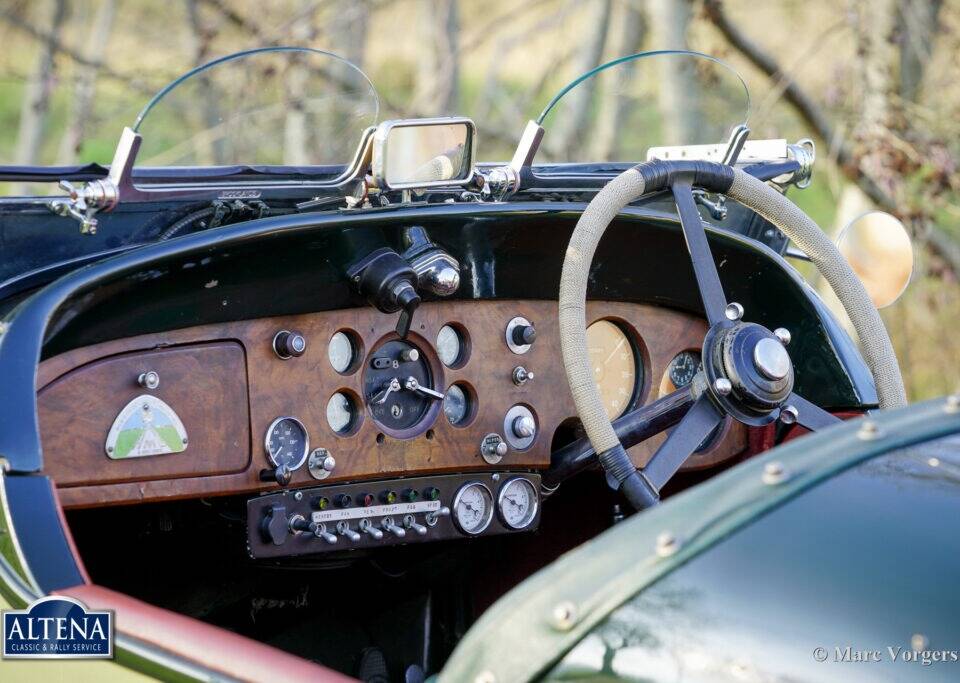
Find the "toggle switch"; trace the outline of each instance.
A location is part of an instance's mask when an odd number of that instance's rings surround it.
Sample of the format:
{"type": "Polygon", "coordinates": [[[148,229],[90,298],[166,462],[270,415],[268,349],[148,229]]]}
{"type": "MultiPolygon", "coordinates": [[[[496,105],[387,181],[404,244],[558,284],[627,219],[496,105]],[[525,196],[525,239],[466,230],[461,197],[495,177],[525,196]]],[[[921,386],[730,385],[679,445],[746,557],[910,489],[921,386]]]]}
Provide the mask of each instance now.
{"type": "Polygon", "coordinates": [[[375,540],[381,540],[383,537],[383,532],[372,525],[369,519],[364,519],[360,521],[359,526],[360,531],[368,535],[375,540]]]}
{"type": "Polygon", "coordinates": [[[416,522],[415,518],[412,514],[404,515],[403,522],[403,526],[408,529],[411,529],[421,536],[426,535],[427,531],[427,527],[416,522]]]}
{"type": "Polygon", "coordinates": [[[405,530],[395,524],[392,518],[388,517],[382,520],[381,525],[384,529],[398,538],[403,538],[406,534],[405,530]]]}
{"type": "Polygon", "coordinates": [[[354,542],[359,541],[361,537],[359,533],[351,529],[346,521],[339,521],[336,526],[337,533],[348,538],[350,541],[354,542]]]}

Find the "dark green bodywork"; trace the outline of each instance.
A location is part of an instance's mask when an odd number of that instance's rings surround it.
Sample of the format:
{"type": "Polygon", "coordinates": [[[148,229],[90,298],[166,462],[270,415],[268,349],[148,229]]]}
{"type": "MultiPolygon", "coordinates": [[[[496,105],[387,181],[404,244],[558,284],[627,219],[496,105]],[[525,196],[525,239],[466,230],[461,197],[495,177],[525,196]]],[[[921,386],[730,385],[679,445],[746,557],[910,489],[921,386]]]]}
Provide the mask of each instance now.
{"type": "Polygon", "coordinates": [[[440,675],[440,681],[614,680],[783,680],[958,680],[960,662],[891,661],[888,645],[902,656],[915,643],[930,651],[960,651],[960,541],[955,522],[960,516],[960,443],[946,436],[960,432],[960,410],[942,399],[873,417],[880,431],[864,433],[861,419],[796,440],[749,461],[619,525],[568,554],[503,597],[467,634],[440,675]],[[657,553],[658,537],[667,532],[679,541],[675,554],[657,553]],[[863,650],[880,652],[881,662],[842,661],[863,650]],[[779,483],[764,474],[770,463],[781,463],[787,477],[779,483]],[[816,661],[821,646],[827,661],[816,661]]]}

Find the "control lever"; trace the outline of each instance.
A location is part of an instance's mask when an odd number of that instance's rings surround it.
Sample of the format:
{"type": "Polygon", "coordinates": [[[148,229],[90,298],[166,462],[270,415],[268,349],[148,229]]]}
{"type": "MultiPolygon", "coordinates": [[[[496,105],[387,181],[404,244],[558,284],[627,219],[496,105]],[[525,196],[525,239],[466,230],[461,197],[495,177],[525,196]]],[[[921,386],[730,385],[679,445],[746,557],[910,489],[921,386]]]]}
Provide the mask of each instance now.
{"type": "Polygon", "coordinates": [[[416,522],[414,516],[410,514],[404,516],[403,522],[404,527],[414,530],[420,536],[426,535],[427,531],[427,527],[416,522]]]}
{"type": "Polygon", "coordinates": [[[398,538],[402,538],[406,536],[406,530],[398,526],[393,521],[393,519],[388,517],[381,522],[382,527],[387,531],[391,533],[398,538]]]}
{"type": "Polygon", "coordinates": [[[337,536],[327,531],[325,524],[313,522],[309,526],[310,529],[315,536],[323,540],[329,544],[336,544],[338,540],[337,536]]]}
{"type": "Polygon", "coordinates": [[[382,390],[370,399],[371,403],[378,405],[382,405],[391,393],[399,392],[401,389],[400,381],[396,378],[392,378],[389,383],[385,384],[382,390]]]}
{"type": "Polygon", "coordinates": [[[412,323],[413,314],[422,301],[417,289],[418,283],[418,275],[408,261],[389,248],[381,248],[372,252],[348,269],[347,274],[359,292],[373,306],[385,314],[400,311],[396,332],[402,338],[406,338],[412,323]]]}
{"type": "Polygon", "coordinates": [[[347,537],[351,541],[355,542],[361,539],[360,534],[350,528],[348,523],[345,521],[339,521],[336,526],[337,533],[347,537]]]}
{"type": "Polygon", "coordinates": [[[412,391],[422,396],[436,400],[441,400],[445,397],[443,393],[420,385],[417,379],[411,376],[406,379],[404,386],[407,390],[412,391]]]}
{"type": "Polygon", "coordinates": [[[360,531],[369,535],[375,540],[381,540],[383,537],[383,532],[372,525],[369,519],[364,519],[360,521],[359,526],[360,531]]]}

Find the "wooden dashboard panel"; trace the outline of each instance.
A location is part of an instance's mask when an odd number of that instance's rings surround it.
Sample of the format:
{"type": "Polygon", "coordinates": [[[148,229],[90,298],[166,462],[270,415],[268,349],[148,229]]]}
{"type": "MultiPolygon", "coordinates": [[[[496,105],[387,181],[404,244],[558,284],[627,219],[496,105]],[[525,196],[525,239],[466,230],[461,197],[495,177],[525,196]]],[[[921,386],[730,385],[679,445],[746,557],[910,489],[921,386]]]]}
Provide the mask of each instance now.
{"type": "MultiPolygon", "coordinates": [[[[359,428],[347,437],[334,433],[326,422],[326,405],[333,392],[342,391],[362,398],[362,368],[341,376],[330,366],[327,353],[328,341],[337,330],[353,330],[361,341],[361,357],[392,336],[397,317],[366,308],[204,326],[109,342],[71,351],[41,363],[38,380],[45,467],[59,485],[61,502],[68,508],[176,498],[233,494],[278,488],[276,484],[259,482],[258,472],[267,465],[262,438],[272,419],[282,415],[298,416],[310,433],[311,447],[326,446],[338,461],[326,484],[341,481],[490,468],[480,455],[480,441],[489,432],[503,433],[503,416],[515,403],[532,407],[540,428],[535,442],[525,451],[508,453],[496,468],[544,468],[549,465],[552,440],[560,424],[576,415],[563,370],[558,334],[556,301],[472,301],[426,303],[417,311],[410,339],[427,355],[439,387],[465,382],[478,397],[475,416],[464,427],[454,427],[440,414],[429,429],[416,438],[403,440],[384,435],[366,410],[359,428]],[[243,466],[238,471],[203,454],[193,441],[184,454],[136,459],[122,477],[109,474],[111,462],[103,452],[104,437],[115,415],[129,398],[108,382],[86,384],[86,398],[58,388],[73,369],[119,354],[184,350],[197,343],[211,349],[216,344],[242,349],[245,368],[236,369],[235,378],[247,386],[219,385],[212,389],[227,403],[222,409],[249,416],[243,466]],[[69,473],[80,465],[59,433],[72,418],[71,408],[85,401],[97,406],[98,417],[84,414],[88,443],[97,443],[100,456],[83,460],[84,473],[69,473]],[[442,367],[433,347],[440,327],[451,322],[467,333],[470,352],[466,363],[455,369],[442,367]],[[505,325],[515,316],[524,316],[536,325],[538,336],[528,354],[511,353],[505,341],[505,325]],[[304,356],[280,361],[270,346],[276,331],[297,329],[308,339],[304,356]],[[162,479],[161,461],[192,452],[204,466],[189,472],[181,470],[162,479]],[[519,387],[511,382],[512,369],[519,364],[535,372],[535,379],[519,387]]],[[[611,318],[635,337],[644,368],[641,402],[652,400],[670,361],[678,351],[699,348],[706,330],[704,320],[653,306],[616,302],[589,302],[588,321],[611,318]]],[[[193,384],[192,396],[167,401],[185,422],[195,421],[217,431],[218,419],[201,404],[212,388],[193,384]]],[[[703,466],[741,452],[747,442],[744,428],[733,424],[712,449],[695,457],[691,464],[703,466]]],[[[662,440],[662,435],[630,449],[636,465],[644,464],[662,440]]],[[[304,466],[294,473],[290,488],[317,484],[304,466]]],[[[219,430],[224,443],[233,443],[227,431],[219,430]]],[[[122,371],[123,378],[110,381],[130,382],[129,370],[122,371]]],[[[159,395],[171,390],[162,377],[159,395]]]]}

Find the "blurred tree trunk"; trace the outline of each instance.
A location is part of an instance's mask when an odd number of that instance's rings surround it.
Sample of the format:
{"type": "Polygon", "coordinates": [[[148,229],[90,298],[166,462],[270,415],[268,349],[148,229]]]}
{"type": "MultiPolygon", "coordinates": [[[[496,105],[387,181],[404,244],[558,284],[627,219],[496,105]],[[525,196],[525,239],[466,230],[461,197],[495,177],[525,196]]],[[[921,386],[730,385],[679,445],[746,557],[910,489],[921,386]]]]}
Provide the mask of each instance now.
{"type": "Polygon", "coordinates": [[[58,154],[58,164],[70,165],[77,162],[89,122],[93,113],[99,62],[103,57],[112,27],[116,8],[116,0],[102,0],[91,20],[88,32],[89,40],[84,51],[84,56],[91,64],[75,64],[76,73],[74,77],[73,99],[71,103],[65,130],[58,154]]]}
{"type": "Polygon", "coordinates": [[[14,159],[16,164],[27,165],[38,163],[49,111],[51,95],[54,84],[56,46],[62,26],[66,17],[66,0],[51,0],[42,4],[46,11],[46,19],[43,24],[50,27],[49,35],[50,39],[41,42],[35,67],[26,87],[21,109],[17,142],[14,159]]]}
{"type": "MultiPolygon", "coordinates": [[[[698,89],[693,70],[694,64],[693,59],[681,57],[657,58],[660,119],[663,129],[658,144],[674,145],[695,143],[698,124],[698,89]]],[[[690,0],[649,0],[652,46],[656,50],[688,50],[687,35],[692,9],[690,0]]]]}
{"type": "Polygon", "coordinates": [[[327,24],[326,31],[333,52],[363,69],[365,57],[367,32],[369,26],[370,6],[367,0],[352,0],[351,2],[336,6],[327,24]]]}
{"type": "Polygon", "coordinates": [[[938,24],[938,19],[943,0],[901,0],[899,9],[901,18],[900,51],[900,93],[903,99],[909,101],[916,101],[926,67],[931,55],[938,24]]]}
{"type": "Polygon", "coordinates": [[[458,48],[459,14],[457,0],[422,0],[419,4],[422,15],[418,23],[422,34],[417,78],[413,100],[413,110],[429,114],[453,115],[456,111],[459,98],[459,52],[458,48]]]}
{"type": "MultiPolygon", "coordinates": [[[[629,111],[636,105],[632,98],[631,83],[635,80],[636,64],[629,63],[614,68],[614,72],[606,79],[602,80],[597,120],[592,142],[591,158],[598,161],[621,160],[617,155],[617,143],[622,136],[629,111]]],[[[608,57],[614,58],[640,52],[647,28],[644,14],[637,2],[628,1],[621,4],[619,20],[614,22],[617,30],[612,50],[608,51],[608,57]]],[[[644,159],[632,159],[639,162],[644,159]]]]}
{"type": "MultiPolygon", "coordinates": [[[[609,73],[604,76],[590,78],[565,95],[557,111],[551,115],[550,132],[546,137],[551,154],[560,161],[577,161],[590,143],[586,138],[591,107],[597,87],[598,80],[605,80],[610,77],[609,73]]],[[[588,18],[583,22],[584,38],[580,52],[574,62],[573,74],[578,75],[593,69],[602,62],[611,14],[611,0],[595,0],[590,4],[588,18]]]]}

